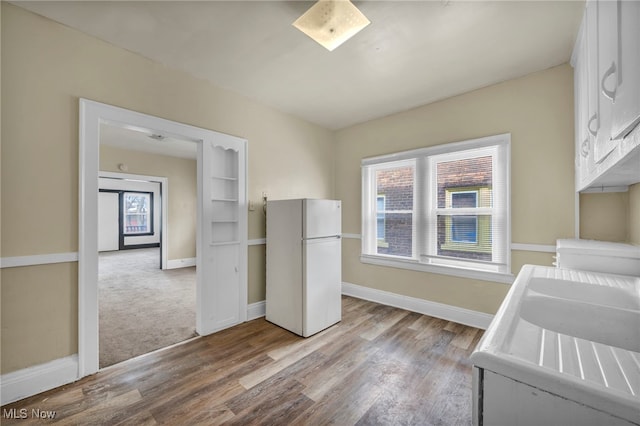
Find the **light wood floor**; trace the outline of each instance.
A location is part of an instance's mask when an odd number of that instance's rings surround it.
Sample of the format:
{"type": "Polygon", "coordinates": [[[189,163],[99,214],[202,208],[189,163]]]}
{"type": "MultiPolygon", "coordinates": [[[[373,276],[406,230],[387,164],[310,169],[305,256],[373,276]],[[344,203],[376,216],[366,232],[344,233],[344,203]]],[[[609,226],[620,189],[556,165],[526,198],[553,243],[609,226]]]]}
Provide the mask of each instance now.
{"type": "Polygon", "coordinates": [[[303,339],[261,319],[248,322],[210,336],[198,338],[181,345],[118,364],[77,382],[3,407],[2,425],[38,423],[31,417],[33,409],[56,411],[56,424],[150,424],[325,425],[467,425],[471,423],[471,367],[468,357],[482,335],[481,330],[378,304],[343,296],[343,319],[341,323],[310,338],[303,339]],[[12,409],[25,409],[29,416],[24,420],[6,419],[6,413],[12,409]]]}

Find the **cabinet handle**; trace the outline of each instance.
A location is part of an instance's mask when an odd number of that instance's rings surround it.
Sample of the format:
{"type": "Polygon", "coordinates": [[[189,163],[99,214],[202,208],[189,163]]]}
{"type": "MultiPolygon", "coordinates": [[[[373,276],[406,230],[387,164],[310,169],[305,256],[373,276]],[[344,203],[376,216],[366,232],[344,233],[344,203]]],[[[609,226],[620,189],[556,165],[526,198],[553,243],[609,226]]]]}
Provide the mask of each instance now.
{"type": "Polygon", "coordinates": [[[589,139],[586,139],[582,142],[581,147],[581,155],[586,158],[589,154],[590,149],[589,144],[589,139]]]}
{"type": "Polygon", "coordinates": [[[594,113],[592,117],[589,120],[587,125],[587,129],[592,136],[597,137],[597,135],[598,129],[592,129],[592,123],[594,123],[597,119],[597,113],[594,113]]]}
{"type": "Polygon", "coordinates": [[[602,93],[609,99],[613,102],[615,102],[615,99],[617,87],[617,80],[614,86],[613,90],[608,90],[605,86],[606,80],[608,80],[611,75],[615,74],[617,68],[614,60],[609,68],[604,74],[602,79],[601,84],[602,93]]]}

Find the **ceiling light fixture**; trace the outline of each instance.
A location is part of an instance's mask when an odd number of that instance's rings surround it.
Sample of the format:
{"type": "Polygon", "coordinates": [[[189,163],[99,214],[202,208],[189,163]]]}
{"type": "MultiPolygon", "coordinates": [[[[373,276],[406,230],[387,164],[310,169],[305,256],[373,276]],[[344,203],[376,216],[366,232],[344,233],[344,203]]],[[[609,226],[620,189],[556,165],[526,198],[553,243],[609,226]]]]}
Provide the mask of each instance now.
{"type": "Polygon", "coordinates": [[[293,23],[292,25],[330,51],[332,51],[371,23],[349,0],[320,0],[308,10],[293,23]]]}

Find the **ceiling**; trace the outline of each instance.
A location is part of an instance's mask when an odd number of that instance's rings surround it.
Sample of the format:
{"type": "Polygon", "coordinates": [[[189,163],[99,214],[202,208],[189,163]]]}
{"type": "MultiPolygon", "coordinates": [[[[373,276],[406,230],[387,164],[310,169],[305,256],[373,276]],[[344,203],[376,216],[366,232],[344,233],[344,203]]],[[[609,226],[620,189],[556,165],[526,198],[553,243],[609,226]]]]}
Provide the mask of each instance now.
{"type": "Polygon", "coordinates": [[[17,5],[173,68],[177,68],[256,101],[331,129],[338,129],[405,110],[564,63],[569,61],[584,8],[584,1],[462,1],[452,0],[430,1],[357,1],[353,2],[372,23],[333,52],[326,50],[291,25],[314,3],[303,1],[237,1],[68,1],[13,1],[17,5]]]}
{"type": "Polygon", "coordinates": [[[107,145],[122,149],[153,153],[161,155],[177,157],[196,160],[197,155],[197,144],[191,141],[181,140],[170,136],[157,133],[132,126],[119,126],[102,123],[100,125],[100,144],[107,145]]]}

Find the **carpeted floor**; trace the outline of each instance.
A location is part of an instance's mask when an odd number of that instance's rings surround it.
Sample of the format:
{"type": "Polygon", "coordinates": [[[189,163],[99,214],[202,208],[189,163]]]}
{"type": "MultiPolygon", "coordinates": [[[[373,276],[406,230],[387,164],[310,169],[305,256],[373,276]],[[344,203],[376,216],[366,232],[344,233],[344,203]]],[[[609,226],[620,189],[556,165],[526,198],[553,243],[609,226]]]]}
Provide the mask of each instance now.
{"type": "Polygon", "coordinates": [[[152,248],[99,253],[99,364],[102,368],[151,351],[177,343],[195,336],[195,318],[196,278],[195,267],[182,268],[163,271],[159,269],[159,248],[152,248]]]}

